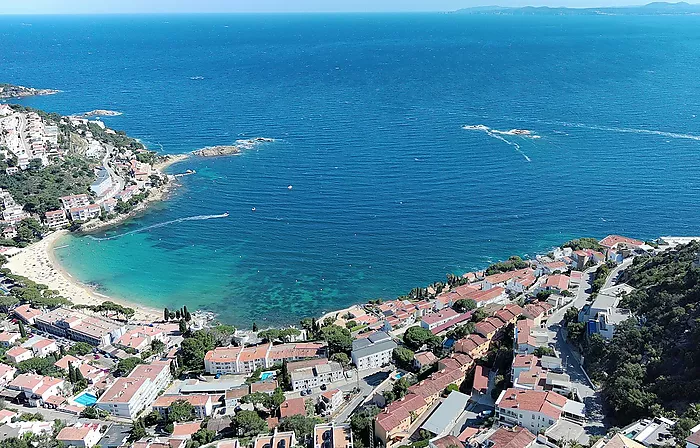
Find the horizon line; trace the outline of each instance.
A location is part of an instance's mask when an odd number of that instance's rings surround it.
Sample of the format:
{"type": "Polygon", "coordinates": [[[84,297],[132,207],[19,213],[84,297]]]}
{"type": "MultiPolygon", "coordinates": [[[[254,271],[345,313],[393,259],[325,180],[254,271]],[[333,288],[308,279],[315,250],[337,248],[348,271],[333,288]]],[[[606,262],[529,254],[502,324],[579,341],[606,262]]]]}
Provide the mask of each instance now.
{"type": "Polygon", "coordinates": [[[558,9],[567,9],[578,10],[604,8],[636,8],[656,4],[676,5],[681,4],[700,5],[700,3],[683,1],[674,2],[656,1],[651,1],[646,3],[624,5],[592,6],[560,6],[538,5],[502,6],[496,3],[470,6],[456,9],[434,10],[427,9],[423,10],[388,10],[366,11],[353,10],[331,11],[320,10],[300,11],[152,11],[98,12],[8,12],[0,13],[0,16],[98,16],[153,15],[247,15],[258,14],[281,15],[310,14],[400,14],[427,13],[450,13],[465,10],[484,8],[520,9],[527,8],[558,9]]]}

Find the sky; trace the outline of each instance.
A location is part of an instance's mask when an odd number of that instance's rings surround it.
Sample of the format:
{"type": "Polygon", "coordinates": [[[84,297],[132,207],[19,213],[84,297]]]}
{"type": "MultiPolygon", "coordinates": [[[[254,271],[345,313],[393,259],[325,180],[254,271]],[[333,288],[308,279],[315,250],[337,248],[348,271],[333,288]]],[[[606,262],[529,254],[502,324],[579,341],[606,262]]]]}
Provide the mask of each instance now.
{"type": "Polygon", "coordinates": [[[0,0],[0,14],[93,14],[116,13],[210,13],[261,12],[400,12],[423,11],[450,11],[466,7],[491,5],[508,6],[565,6],[572,7],[638,5],[652,0],[487,0],[96,0],[0,0]]]}

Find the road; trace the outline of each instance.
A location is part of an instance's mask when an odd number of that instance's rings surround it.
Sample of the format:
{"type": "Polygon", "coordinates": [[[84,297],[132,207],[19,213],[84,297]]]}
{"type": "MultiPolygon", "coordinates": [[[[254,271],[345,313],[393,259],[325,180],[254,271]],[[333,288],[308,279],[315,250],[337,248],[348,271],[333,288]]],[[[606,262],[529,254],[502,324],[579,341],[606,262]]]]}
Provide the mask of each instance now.
{"type": "Polygon", "coordinates": [[[348,422],[353,411],[368,397],[376,393],[381,393],[381,390],[374,390],[379,386],[389,377],[390,373],[387,368],[383,370],[374,370],[366,372],[360,372],[360,375],[363,375],[359,380],[355,379],[338,388],[345,392],[350,392],[356,387],[360,389],[359,393],[354,395],[351,399],[341,410],[338,414],[333,417],[333,421],[337,423],[343,423],[348,422]]]}
{"type": "Polygon", "coordinates": [[[618,276],[620,272],[624,270],[632,264],[633,260],[632,258],[627,258],[619,265],[614,268],[610,273],[602,289],[606,289],[612,286],[615,281],[616,281],[618,276]]]}
{"type": "MultiPolygon", "coordinates": [[[[582,443],[587,443],[588,436],[605,434],[606,430],[602,421],[604,417],[602,409],[602,399],[599,392],[594,389],[588,380],[579,362],[579,358],[573,351],[571,347],[565,340],[562,333],[564,316],[567,310],[573,306],[580,310],[587,302],[591,294],[592,276],[598,266],[595,266],[584,271],[581,280],[575,299],[565,306],[553,313],[548,320],[548,328],[550,335],[550,340],[554,340],[554,347],[562,361],[562,366],[565,372],[575,384],[579,396],[585,405],[588,420],[585,426],[585,440],[578,440],[582,443]]],[[[614,270],[612,274],[616,275],[614,270]]]]}

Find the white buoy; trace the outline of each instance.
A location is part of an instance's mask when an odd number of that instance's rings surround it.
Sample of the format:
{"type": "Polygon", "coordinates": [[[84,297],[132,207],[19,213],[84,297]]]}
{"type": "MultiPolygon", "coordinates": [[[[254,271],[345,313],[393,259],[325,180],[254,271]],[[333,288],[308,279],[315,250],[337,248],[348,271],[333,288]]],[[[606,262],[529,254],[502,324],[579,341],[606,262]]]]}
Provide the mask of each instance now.
{"type": "Polygon", "coordinates": [[[287,190],[292,190],[293,186],[291,185],[290,184],[287,188],[289,189],[287,190]]]}
{"type": "Polygon", "coordinates": [[[254,207],[250,210],[254,212],[256,211],[256,208],[254,207]]]}

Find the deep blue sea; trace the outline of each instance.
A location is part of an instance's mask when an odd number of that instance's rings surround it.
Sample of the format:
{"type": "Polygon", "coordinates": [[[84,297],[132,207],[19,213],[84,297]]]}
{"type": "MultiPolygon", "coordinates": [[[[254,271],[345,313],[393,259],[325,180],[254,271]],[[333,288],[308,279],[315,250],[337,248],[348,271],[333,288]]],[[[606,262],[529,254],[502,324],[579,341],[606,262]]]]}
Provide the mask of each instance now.
{"type": "Polygon", "coordinates": [[[56,254],[72,275],[110,295],[156,306],[203,308],[218,312],[223,320],[239,325],[285,323],[372,298],[390,298],[443,278],[447,272],[462,273],[514,254],[536,254],[575,236],[602,236],[615,232],[641,238],[700,233],[699,195],[700,175],[700,17],[521,17],[436,14],[372,15],[260,15],[0,17],[0,81],[64,91],[59,95],[23,100],[24,104],[65,114],[108,108],[124,114],[105,121],[164,153],[179,153],[257,135],[277,140],[237,157],[193,159],[170,168],[172,172],[195,169],[171,198],[128,224],[108,232],[108,236],[146,229],[107,241],[69,236],[56,254]],[[515,128],[531,130],[540,139],[497,133],[515,128]],[[176,221],[181,218],[227,212],[228,218],[176,221]],[[461,129],[464,124],[489,126],[490,131],[461,129]]]}

